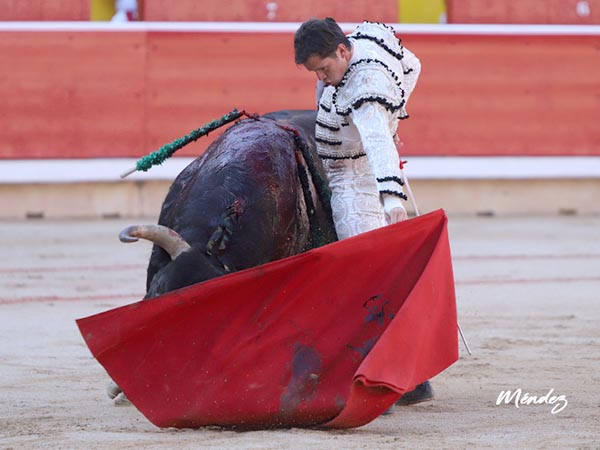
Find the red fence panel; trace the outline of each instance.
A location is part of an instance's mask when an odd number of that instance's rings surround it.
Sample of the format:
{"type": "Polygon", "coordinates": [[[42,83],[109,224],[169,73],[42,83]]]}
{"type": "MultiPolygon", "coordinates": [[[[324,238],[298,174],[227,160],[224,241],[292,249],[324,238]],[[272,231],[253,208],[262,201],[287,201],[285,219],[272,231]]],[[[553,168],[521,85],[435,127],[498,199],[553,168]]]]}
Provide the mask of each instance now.
{"type": "MultiPolygon", "coordinates": [[[[37,158],[138,157],[236,108],[259,113],[280,109],[314,108],[314,75],[293,63],[293,29],[276,31],[268,28],[259,31],[167,30],[138,23],[138,27],[80,31],[0,31],[0,67],[8,68],[0,73],[0,120],[0,158],[37,158]]],[[[599,32],[584,34],[484,33],[474,34],[443,26],[432,31],[420,32],[399,27],[405,45],[419,56],[423,65],[422,76],[408,106],[410,118],[399,125],[404,155],[600,155],[600,83],[599,32]]],[[[203,139],[180,154],[200,154],[211,139],[203,139]]]]}

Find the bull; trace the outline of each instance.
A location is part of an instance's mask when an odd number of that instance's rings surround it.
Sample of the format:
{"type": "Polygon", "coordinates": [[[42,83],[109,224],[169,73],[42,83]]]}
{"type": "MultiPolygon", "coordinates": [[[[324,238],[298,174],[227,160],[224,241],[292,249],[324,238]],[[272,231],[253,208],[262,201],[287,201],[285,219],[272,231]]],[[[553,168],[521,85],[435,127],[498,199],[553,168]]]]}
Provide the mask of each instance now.
{"type": "MultiPolygon", "coordinates": [[[[147,272],[145,300],[180,288],[296,254],[337,240],[330,207],[330,196],[323,167],[317,154],[314,135],[316,112],[305,110],[273,112],[261,117],[239,121],[212,143],[203,155],[197,158],[178,175],[169,190],[163,203],[157,225],[133,225],[119,233],[122,242],[134,242],[141,238],[154,242],[147,272]]],[[[434,393],[427,381],[403,397],[402,404],[411,404],[431,399],[434,393]]],[[[118,385],[111,380],[107,387],[108,395],[118,403],[127,401],[118,385]]]]}
{"type": "Polygon", "coordinates": [[[270,113],[264,116],[241,120],[229,128],[211,144],[204,154],[193,161],[175,179],[164,200],[157,225],[137,225],[126,228],[119,234],[122,242],[134,242],[141,238],[154,242],[147,270],[146,298],[152,298],[183,287],[296,254],[336,240],[324,170],[316,153],[314,133],[316,112],[307,110],[289,110],[270,113]]]}

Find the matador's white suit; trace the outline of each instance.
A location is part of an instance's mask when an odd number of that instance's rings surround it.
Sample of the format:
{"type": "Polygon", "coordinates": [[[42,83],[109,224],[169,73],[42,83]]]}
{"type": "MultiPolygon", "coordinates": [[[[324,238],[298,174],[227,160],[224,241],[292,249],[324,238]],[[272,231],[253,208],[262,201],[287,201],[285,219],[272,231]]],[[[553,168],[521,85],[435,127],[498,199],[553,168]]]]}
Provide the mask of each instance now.
{"type": "Polygon", "coordinates": [[[385,214],[395,207],[402,206],[401,199],[406,200],[399,164],[399,157],[394,141],[399,121],[408,117],[405,106],[419,76],[421,65],[416,56],[401,45],[392,28],[381,23],[363,22],[349,37],[353,47],[353,55],[346,73],[339,85],[325,87],[320,94],[316,128],[317,151],[324,164],[332,194],[331,206],[338,238],[343,239],[387,225],[385,214]]]}

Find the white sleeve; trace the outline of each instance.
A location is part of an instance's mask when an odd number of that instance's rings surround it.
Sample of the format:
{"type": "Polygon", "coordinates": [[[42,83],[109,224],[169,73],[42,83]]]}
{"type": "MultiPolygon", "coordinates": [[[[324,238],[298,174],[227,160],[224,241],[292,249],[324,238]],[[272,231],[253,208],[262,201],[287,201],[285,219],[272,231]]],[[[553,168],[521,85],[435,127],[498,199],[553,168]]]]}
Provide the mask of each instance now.
{"type": "Polygon", "coordinates": [[[386,213],[393,207],[398,207],[399,203],[393,200],[395,198],[407,200],[402,188],[403,183],[400,170],[400,159],[390,131],[389,124],[391,113],[384,107],[376,102],[368,102],[351,112],[351,117],[360,134],[362,144],[377,182],[378,188],[383,200],[386,213]],[[391,201],[386,201],[386,198],[391,198],[391,201]]]}

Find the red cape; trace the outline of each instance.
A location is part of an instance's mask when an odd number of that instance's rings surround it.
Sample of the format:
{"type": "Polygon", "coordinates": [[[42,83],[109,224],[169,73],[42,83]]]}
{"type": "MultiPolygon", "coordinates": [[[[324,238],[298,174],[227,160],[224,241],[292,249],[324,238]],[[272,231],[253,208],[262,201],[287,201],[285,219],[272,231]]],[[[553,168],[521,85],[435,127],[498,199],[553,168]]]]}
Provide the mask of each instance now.
{"type": "Polygon", "coordinates": [[[315,426],[339,428],[360,427],[377,417],[406,392],[445,369],[458,359],[458,339],[453,275],[447,231],[447,218],[441,210],[271,263],[204,282],[160,296],[76,321],[89,349],[131,401],[153,423],[160,427],[198,427],[212,425],[258,428],[315,426]]]}

